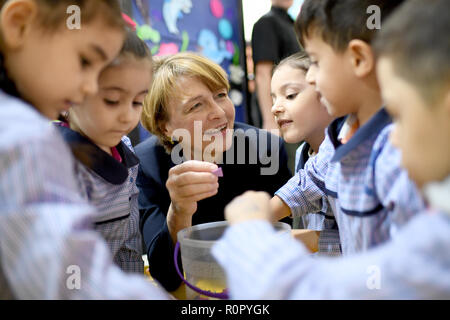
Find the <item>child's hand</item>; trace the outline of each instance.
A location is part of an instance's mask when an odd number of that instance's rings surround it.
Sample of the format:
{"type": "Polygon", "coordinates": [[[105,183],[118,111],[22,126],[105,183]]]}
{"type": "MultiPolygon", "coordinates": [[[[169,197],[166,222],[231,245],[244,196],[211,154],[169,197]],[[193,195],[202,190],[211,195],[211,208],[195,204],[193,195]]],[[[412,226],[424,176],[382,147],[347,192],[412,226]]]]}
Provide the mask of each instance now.
{"type": "Polygon", "coordinates": [[[270,220],[270,207],[269,203],[270,197],[268,193],[264,192],[247,191],[242,195],[237,197],[225,207],[225,216],[228,221],[231,225],[249,220],[257,219],[270,220]]]}

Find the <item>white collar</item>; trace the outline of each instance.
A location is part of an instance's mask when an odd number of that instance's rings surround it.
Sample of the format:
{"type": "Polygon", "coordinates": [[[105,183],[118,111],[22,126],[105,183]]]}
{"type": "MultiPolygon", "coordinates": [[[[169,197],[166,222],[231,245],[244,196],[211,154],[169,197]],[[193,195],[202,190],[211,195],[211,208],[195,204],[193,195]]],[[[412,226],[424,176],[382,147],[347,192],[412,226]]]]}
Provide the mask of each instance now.
{"type": "Polygon", "coordinates": [[[441,210],[446,213],[450,215],[450,176],[442,181],[430,183],[424,187],[424,192],[425,196],[429,202],[430,206],[435,209],[441,210]]]}

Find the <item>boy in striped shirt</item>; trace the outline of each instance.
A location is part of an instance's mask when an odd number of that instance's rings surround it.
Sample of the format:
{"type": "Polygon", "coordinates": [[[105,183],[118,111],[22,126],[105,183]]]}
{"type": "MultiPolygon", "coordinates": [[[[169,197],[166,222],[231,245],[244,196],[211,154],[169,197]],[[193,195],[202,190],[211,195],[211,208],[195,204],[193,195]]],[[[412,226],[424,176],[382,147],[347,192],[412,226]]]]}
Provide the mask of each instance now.
{"type": "Polygon", "coordinates": [[[300,216],[321,210],[322,198],[327,198],[338,224],[343,255],[353,254],[381,244],[391,238],[410,218],[414,213],[424,208],[424,203],[415,186],[409,179],[407,173],[400,168],[400,153],[387,140],[392,127],[390,117],[382,106],[382,100],[375,71],[375,59],[370,42],[377,31],[366,26],[366,7],[377,4],[384,19],[403,1],[371,0],[357,1],[353,0],[335,1],[306,1],[295,24],[299,38],[311,59],[312,64],[307,75],[307,80],[316,87],[329,114],[339,118],[327,128],[325,140],[320,146],[318,155],[306,163],[304,169],[300,171],[279,190],[271,201],[273,221],[289,215],[300,216]],[[338,125],[345,120],[343,127],[338,125]]]}

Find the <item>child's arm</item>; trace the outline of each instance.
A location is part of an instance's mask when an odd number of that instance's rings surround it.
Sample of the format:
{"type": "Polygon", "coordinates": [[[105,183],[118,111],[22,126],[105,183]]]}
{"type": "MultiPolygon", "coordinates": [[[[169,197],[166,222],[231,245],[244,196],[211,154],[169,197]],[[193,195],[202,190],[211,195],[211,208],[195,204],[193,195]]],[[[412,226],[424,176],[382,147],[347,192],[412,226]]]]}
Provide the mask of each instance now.
{"type": "Polygon", "coordinates": [[[327,136],[325,140],[321,145],[318,154],[307,161],[304,168],[299,170],[287,183],[276,192],[274,197],[271,201],[272,217],[275,220],[291,215],[294,216],[301,216],[320,211],[324,208],[323,198],[327,197],[325,190],[325,179],[328,168],[334,149],[332,144],[327,136]]]}
{"type": "Polygon", "coordinates": [[[271,207],[270,215],[270,219],[273,223],[280,220],[291,215],[291,210],[289,206],[285,204],[285,203],[279,196],[275,195],[270,201],[270,209],[271,207]]]}
{"type": "Polygon", "coordinates": [[[214,255],[226,272],[228,287],[232,299],[276,300],[293,299],[423,299],[450,298],[450,280],[448,273],[449,257],[442,252],[449,246],[450,221],[449,217],[441,213],[433,215],[423,214],[415,216],[399,233],[397,237],[384,245],[365,253],[343,258],[311,258],[309,253],[301,244],[289,237],[276,233],[267,220],[267,201],[262,194],[248,193],[234,201],[226,209],[226,214],[231,226],[212,249],[214,255]]]}

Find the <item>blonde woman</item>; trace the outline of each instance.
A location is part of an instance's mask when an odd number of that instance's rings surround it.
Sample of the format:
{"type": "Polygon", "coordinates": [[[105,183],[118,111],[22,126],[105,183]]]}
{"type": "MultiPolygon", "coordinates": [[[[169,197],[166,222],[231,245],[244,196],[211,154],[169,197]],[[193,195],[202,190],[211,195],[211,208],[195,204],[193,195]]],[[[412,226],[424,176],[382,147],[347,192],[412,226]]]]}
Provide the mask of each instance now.
{"type": "Polygon", "coordinates": [[[150,92],[145,101],[142,118],[142,125],[153,135],[135,148],[141,164],[136,184],[140,190],[139,201],[141,216],[141,227],[152,276],[156,279],[169,291],[176,289],[181,283],[174,266],[173,253],[177,232],[182,229],[197,224],[224,220],[224,208],[233,198],[247,190],[263,190],[272,194],[291,177],[287,164],[287,158],[282,140],[278,137],[267,132],[245,124],[235,122],[235,113],[234,106],[228,95],[229,85],[225,71],[218,65],[200,55],[192,53],[181,53],[155,61],[153,81],[150,92]],[[221,174],[214,174],[220,167],[221,174]]]}

